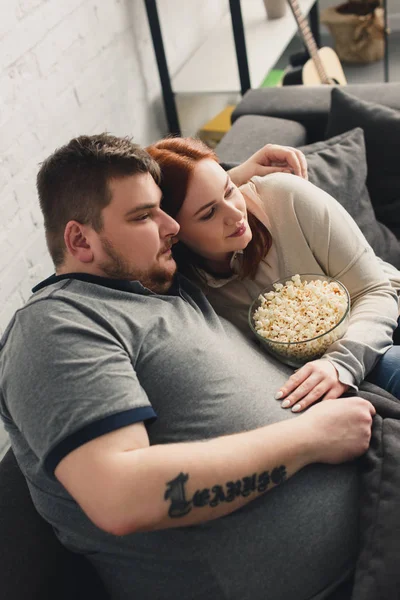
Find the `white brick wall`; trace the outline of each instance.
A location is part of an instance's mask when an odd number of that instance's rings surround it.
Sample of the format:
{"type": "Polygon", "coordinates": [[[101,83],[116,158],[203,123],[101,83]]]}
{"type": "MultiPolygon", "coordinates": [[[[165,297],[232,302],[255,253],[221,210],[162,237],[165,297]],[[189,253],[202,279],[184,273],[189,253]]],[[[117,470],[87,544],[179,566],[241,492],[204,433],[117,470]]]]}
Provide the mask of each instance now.
{"type": "MultiPolygon", "coordinates": [[[[4,329],[14,313],[28,298],[32,285],[53,271],[45,244],[35,190],[35,179],[39,163],[57,147],[76,135],[106,130],[117,135],[131,134],[141,144],[151,143],[167,132],[160,96],[159,79],[143,0],[2,0],[0,10],[0,334],[4,329]]],[[[158,7],[171,73],[178,69],[227,9],[227,0],[158,0],[158,7]]],[[[0,453],[6,442],[0,426],[0,453]]]]}

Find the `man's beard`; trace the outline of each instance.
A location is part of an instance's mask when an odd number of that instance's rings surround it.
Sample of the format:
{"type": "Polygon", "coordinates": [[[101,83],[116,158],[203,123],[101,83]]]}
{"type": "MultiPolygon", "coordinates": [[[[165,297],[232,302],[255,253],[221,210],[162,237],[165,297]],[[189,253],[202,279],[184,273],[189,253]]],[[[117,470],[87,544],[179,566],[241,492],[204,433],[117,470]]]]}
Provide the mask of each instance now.
{"type": "MultiPolygon", "coordinates": [[[[108,257],[108,259],[98,265],[106,276],[113,279],[133,281],[139,281],[142,285],[155,293],[160,294],[166,293],[171,286],[176,272],[176,264],[174,269],[169,270],[160,266],[155,266],[147,271],[144,271],[136,268],[131,264],[115,250],[111,242],[106,237],[101,238],[103,248],[108,257]]],[[[171,256],[170,260],[174,262],[171,256]]]]}

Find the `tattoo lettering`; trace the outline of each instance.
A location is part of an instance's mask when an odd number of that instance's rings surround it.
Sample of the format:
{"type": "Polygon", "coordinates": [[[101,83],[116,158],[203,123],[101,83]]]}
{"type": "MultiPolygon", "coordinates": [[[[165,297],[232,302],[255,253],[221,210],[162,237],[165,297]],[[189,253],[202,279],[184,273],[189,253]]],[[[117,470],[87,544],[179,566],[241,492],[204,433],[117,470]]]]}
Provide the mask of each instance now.
{"type": "Polygon", "coordinates": [[[215,485],[214,487],[213,485],[212,491],[214,495],[213,499],[211,500],[209,504],[211,507],[215,507],[219,505],[220,503],[225,501],[225,496],[224,492],[223,487],[219,485],[215,485]]]}
{"type": "Polygon", "coordinates": [[[243,480],[243,484],[242,495],[243,497],[247,497],[249,495],[257,489],[256,484],[256,474],[251,475],[253,476],[244,477],[243,480]]]}
{"type": "Polygon", "coordinates": [[[243,481],[239,480],[235,482],[230,481],[226,483],[227,489],[226,499],[225,497],[226,502],[230,502],[234,500],[234,499],[243,495],[242,492],[242,482],[243,481]]]}
{"type": "Polygon", "coordinates": [[[279,485],[287,479],[287,474],[285,466],[282,465],[282,466],[274,468],[271,473],[271,478],[272,482],[276,485],[279,485]]]}
{"type": "Polygon", "coordinates": [[[202,490],[197,490],[194,495],[192,500],[193,502],[193,506],[199,507],[203,507],[209,504],[210,502],[210,490],[206,488],[202,490]]]}
{"type": "Polygon", "coordinates": [[[187,481],[189,477],[188,474],[180,473],[176,478],[168,482],[167,483],[167,489],[163,498],[166,500],[170,499],[171,503],[168,513],[171,518],[180,517],[185,515],[191,511],[191,501],[187,501],[185,495],[185,490],[184,485],[187,481]]]}
{"type": "Polygon", "coordinates": [[[237,498],[242,497],[246,497],[254,493],[262,493],[266,491],[271,483],[275,485],[279,485],[287,479],[286,467],[283,465],[274,468],[271,472],[265,471],[258,475],[254,473],[239,480],[235,481],[228,481],[225,486],[219,485],[214,485],[211,489],[207,488],[197,490],[190,501],[186,499],[186,493],[185,486],[190,476],[181,472],[176,478],[167,483],[167,489],[164,496],[164,500],[170,500],[170,506],[167,514],[172,518],[176,518],[184,516],[192,510],[192,507],[200,508],[206,506],[215,507],[224,502],[231,502],[237,498]]]}
{"type": "Polygon", "coordinates": [[[270,476],[268,471],[265,471],[259,475],[258,482],[257,490],[260,494],[261,493],[267,490],[268,486],[270,483],[270,476]]]}

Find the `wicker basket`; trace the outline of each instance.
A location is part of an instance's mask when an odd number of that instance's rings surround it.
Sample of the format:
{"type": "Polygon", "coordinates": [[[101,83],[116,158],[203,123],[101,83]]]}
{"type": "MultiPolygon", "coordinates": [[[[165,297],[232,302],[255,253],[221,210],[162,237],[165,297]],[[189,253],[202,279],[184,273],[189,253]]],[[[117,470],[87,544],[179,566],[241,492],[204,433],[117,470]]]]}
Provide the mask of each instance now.
{"type": "Polygon", "coordinates": [[[367,14],[357,14],[360,3],[354,2],[348,2],[335,7],[326,8],[321,15],[321,22],[327,26],[335,42],[335,50],[342,62],[357,63],[369,63],[383,59],[385,49],[384,30],[384,8],[378,7],[367,14]],[[354,9],[355,13],[349,12],[354,9]]]}

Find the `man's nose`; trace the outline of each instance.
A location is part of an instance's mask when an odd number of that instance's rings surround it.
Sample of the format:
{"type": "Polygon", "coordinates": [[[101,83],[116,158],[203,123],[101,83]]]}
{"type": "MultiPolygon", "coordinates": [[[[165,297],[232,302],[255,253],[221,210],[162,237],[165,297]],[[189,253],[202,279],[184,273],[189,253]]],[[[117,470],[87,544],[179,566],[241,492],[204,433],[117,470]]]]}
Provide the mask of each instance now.
{"type": "Polygon", "coordinates": [[[168,237],[172,237],[177,235],[180,229],[180,226],[177,221],[170,216],[164,212],[163,215],[163,219],[162,224],[160,228],[160,232],[163,236],[168,237]]]}

